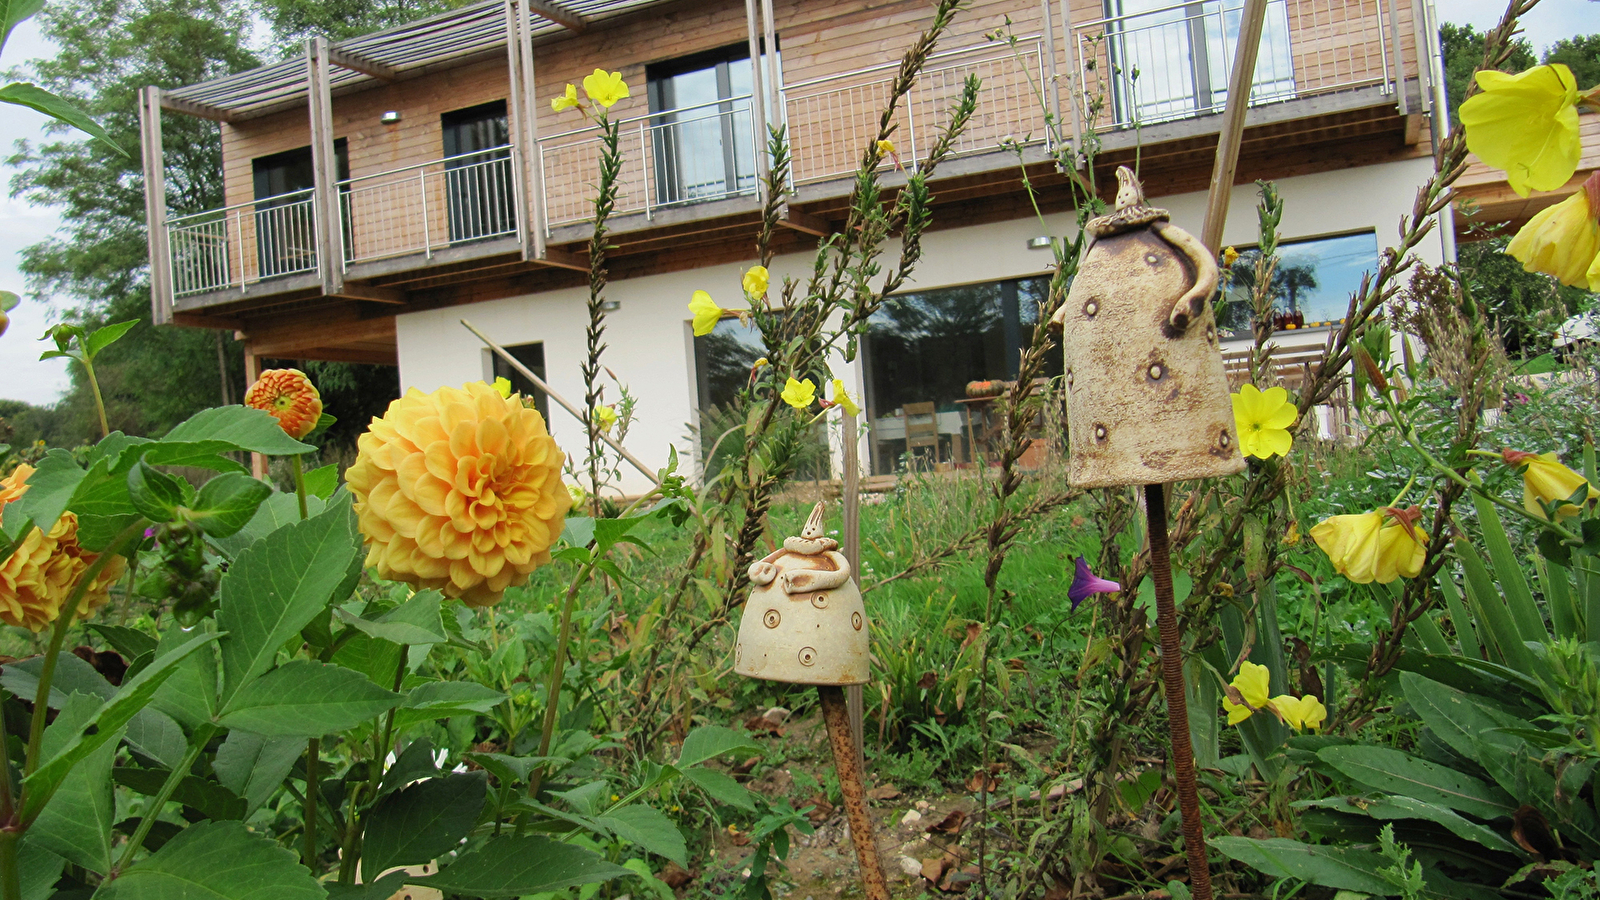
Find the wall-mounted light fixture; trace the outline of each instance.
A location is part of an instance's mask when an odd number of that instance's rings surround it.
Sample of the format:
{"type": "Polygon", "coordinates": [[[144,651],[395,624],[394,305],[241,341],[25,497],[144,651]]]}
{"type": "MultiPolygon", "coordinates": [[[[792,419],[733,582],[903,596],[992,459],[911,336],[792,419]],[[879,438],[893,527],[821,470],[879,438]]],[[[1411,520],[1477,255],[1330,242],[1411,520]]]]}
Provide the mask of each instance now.
{"type": "Polygon", "coordinates": [[[395,124],[401,121],[401,115],[399,111],[390,110],[382,113],[379,120],[384,124],[395,124]]]}
{"type": "Polygon", "coordinates": [[[1028,239],[1027,246],[1030,249],[1049,249],[1052,245],[1052,238],[1048,236],[1039,236],[1028,239]]]}
{"type": "Polygon", "coordinates": [[[606,300],[601,302],[601,310],[607,312],[613,312],[620,309],[620,301],[612,300],[606,300]]]}

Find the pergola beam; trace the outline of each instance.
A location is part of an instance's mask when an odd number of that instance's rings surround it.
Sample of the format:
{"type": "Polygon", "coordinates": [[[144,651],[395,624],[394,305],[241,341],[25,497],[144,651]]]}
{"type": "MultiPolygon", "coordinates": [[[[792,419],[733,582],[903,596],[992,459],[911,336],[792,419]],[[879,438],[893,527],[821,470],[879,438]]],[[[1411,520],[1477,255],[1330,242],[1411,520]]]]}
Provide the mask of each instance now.
{"type": "Polygon", "coordinates": [[[160,102],[162,108],[196,117],[222,122],[230,122],[235,117],[231,111],[201,103],[177,98],[163,91],[160,95],[160,102]]]}
{"type": "Polygon", "coordinates": [[[335,48],[330,46],[327,51],[328,59],[332,64],[388,82],[395,81],[398,77],[398,71],[387,65],[357,54],[335,48]]]}
{"type": "Polygon", "coordinates": [[[575,32],[582,32],[587,28],[588,22],[578,14],[571,12],[544,0],[524,0],[524,3],[530,12],[575,32]]]}

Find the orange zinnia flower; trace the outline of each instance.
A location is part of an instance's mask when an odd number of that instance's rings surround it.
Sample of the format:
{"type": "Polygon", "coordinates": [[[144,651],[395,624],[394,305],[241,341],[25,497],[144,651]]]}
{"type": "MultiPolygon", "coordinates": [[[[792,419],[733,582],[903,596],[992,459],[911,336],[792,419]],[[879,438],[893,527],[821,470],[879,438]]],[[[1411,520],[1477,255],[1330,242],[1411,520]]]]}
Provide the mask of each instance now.
{"type": "Polygon", "coordinates": [[[263,372],[245,395],[245,405],[268,412],[278,419],[285,432],[297,440],[303,438],[314,430],[323,412],[323,405],[318,390],[303,372],[297,369],[271,369],[263,372]]]}
{"type": "MultiPolygon", "coordinates": [[[[47,534],[36,526],[25,536],[12,556],[0,565],[0,622],[38,632],[55,622],[79,581],[99,555],[82,550],[77,540],[78,520],[72,512],[64,512],[47,534]]],[[[126,560],[115,556],[100,572],[81,598],[76,611],[78,617],[85,617],[109,600],[109,589],[125,572],[126,560]]],[[[0,481],[0,509],[27,491],[26,480],[35,470],[23,464],[7,478],[0,481]]]]}
{"type": "Polygon", "coordinates": [[[548,561],[572,500],[560,477],[564,458],[539,413],[515,397],[503,398],[488,384],[475,382],[426,394],[414,388],[391,403],[382,419],[375,419],[358,441],[359,456],[345,474],[368,550],[367,562],[381,577],[437,590],[475,606],[494,605],[509,586],[525,584],[531,572],[548,561]]]}

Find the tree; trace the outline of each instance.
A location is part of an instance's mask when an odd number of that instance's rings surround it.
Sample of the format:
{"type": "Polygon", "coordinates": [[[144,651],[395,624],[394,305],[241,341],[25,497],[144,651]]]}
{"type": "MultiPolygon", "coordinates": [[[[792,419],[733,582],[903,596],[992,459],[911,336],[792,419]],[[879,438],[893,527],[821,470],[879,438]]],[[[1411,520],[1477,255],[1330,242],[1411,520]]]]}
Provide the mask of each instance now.
{"type": "MultiPolygon", "coordinates": [[[[1445,78],[1452,124],[1458,121],[1458,111],[1474,71],[1482,61],[1485,36],[1470,25],[1442,23],[1440,27],[1440,39],[1444,58],[1445,78]]],[[[1513,42],[1511,54],[1502,69],[1508,72],[1520,72],[1536,64],[1537,60],[1530,43],[1525,38],[1518,38],[1513,42]]]]}
{"type": "Polygon", "coordinates": [[[1580,90],[1600,84],[1600,34],[1576,36],[1558,41],[1546,50],[1543,62],[1565,64],[1571,69],[1580,90]]]}
{"type": "Polygon", "coordinates": [[[272,26],[274,39],[284,56],[298,54],[303,39],[319,35],[338,40],[365,34],[447,11],[464,5],[470,0],[253,0],[253,9],[272,26]]]}

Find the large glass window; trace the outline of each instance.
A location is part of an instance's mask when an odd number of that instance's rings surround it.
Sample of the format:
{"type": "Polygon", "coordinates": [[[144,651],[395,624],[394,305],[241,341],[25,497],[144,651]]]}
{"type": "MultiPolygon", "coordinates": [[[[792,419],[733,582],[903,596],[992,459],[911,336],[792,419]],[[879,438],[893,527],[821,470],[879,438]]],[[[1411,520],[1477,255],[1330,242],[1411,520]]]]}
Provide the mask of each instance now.
{"type": "MultiPolygon", "coordinates": [[[[1379,254],[1374,232],[1279,244],[1279,261],[1271,281],[1275,326],[1280,331],[1331,325],[1342,321],[1347,311],[1349,296],[1359,288],[1363,276],[1376,268],[1379,254]]],[[[1217,306],[1218,330],[1230,337],[1248,337],[1251,333],[1252,308],[1251,297],[1255,288],[1255,267],[1260,254],[1255,248],[1242,251],[1231,269],[1229,285],[1217,306]]]]}
{"type": "MultiPolygon", "coordinates": [[[[1169,0],[1106,0],[1106,14],[1115,18],[1106,25],[1107,51],[1114,67],[1119,70],[1113,93],[1118,125],[1149,124],[1220,110],[1225,105],[1229,75],[1240,30],[1243,0],[1199,0],[1180,4],[1169,0]]],[[[1271,0],[1267,7],[1251,96],[1253,102],[1292,98],[1295,90],[1286,0],[1271,0]]]]}
{"type": "MultiPolygon", "coordinates": [[[[490,352],[492,377],[510,380],[513,392],[521,393],[524,397],[531,398],[535,407],[549,426],[548,396],[528,379],[497,354],[490,352]]],[[[542,380],[546,378],[545,356],[542,343],[531,343],[504,347],[514,358],[542,380]]]]}
{"type": "MultiPolygon", "coordinates": [[[[316,268],[316,242],[313,209],[314,171],[311,147],[305,146],[252,160],[257,256],[260,278],[305,271],[316,268]]],[[[342,184],[349,178],[347,145],[344,138],[334,141],[336,177],[342,184]]],[[[350,246],[350,232],[346,222],[345,245],[350,246]]]]}
{"type": "Polygon", "coordinates": [[[657,192],[662,204],[683,203],[715,199],[754,190],[756,177],[753,121],[751,113],[752,75],[747,44],[734,46],[647,67],[649,109],[653,114],[649,127],[657,192]]]}
{"type": "Polygon", "coordinates": [[[443,114],[441,119],[450,240],[454,242],[468,241],[514,233],[516,229],[515,197],[506,106],[504,99],[443,114]]]}
{"type": "MultiPolygon", "coordinates": [[[[1048,290],[1048,278],[1031,278],[903,294],[889,299],[870,320],[863,348],[873,473],[890,474],[912,461],[966,463],[986,453],[993,431],[993,404],[979,385],[969,392],[970,383],[1015,379],[1022,350],[1031,342],[1040,304],[1048,290]]],[[[1061,357],[1057,350],[1047,371],[1052,377],[1061,373],[1061,357]]]]}
{"type": "MultiPolygon", "coordinates": [[[[719,321],[711,333],[694,338],[695,370],[698,405],[698,435],[704,470],[713,474],[735,449],[734,438],[726,440],[717,448],[717,441],[726,431],[745,422],[746,409],[739,403],[739,394],[749,381],[753,364],[765,354],[759,331],[752,325],[743,324],[737,317],[725,317],[719,321]],[[714,447],[718,450],[715,457],[709,457],[714,447]]],[[[796,476],[806,479],[831,477],[831,468],[824,421],[813,427],[812,439],[803,448],[796,463],[796,476]]],[[[826,396],[825,374],[818,373],[809,376],[818,387],[818,397],[826,396]]]]}

